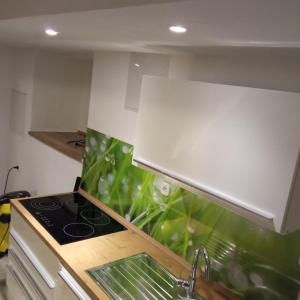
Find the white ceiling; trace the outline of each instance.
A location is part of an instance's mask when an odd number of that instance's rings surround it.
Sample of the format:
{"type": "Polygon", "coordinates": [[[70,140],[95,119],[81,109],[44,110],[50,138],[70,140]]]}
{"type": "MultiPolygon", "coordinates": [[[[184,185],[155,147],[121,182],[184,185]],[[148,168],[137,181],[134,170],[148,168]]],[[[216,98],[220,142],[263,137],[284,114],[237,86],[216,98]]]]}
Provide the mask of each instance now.
{"type": "Polygon", "coordinates": [[[92,10],[101,9],[111,9],[120,7],[137,6],[142,5],[149,4],[149,2],[153,4],[157,3],[170,2],[183,1],[181,0],[112,0],[49,0],[0,0],[0,19],[9,19],[30,16],[64,13],[71,12],[92,10]]]}
{"type": "Polygon", "coordinates": [[[104,49],[167,53],[182,52],[187,52],[204,49],[234,47],[269,47],[292,48],[300,51],[300,0],[250,0],[246,1],[240,0],[188,0],[176,2],[136,6],[52,15],[47,15],[14,19],[0,20],[0,42],[26,46],[33,46],[72,50],[100,50],[104,49]],[[170,33],[168,27],[172,24],[184,24],[188,29],[187,34],[179,35],[170,33]],[[46,36],[43,32],[44,28],[49,26],[55,28],[61,33],[58,37],[52,38],[46,36]]]}

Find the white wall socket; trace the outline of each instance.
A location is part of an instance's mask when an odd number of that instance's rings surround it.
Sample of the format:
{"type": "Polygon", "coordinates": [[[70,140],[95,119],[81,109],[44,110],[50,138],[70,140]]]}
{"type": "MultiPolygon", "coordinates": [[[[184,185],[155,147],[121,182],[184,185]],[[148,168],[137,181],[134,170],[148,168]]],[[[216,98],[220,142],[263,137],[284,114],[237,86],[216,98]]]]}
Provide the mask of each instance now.
{"type": "Polygon", "coordinates": [[[164,181],[162,181],[160,187],[160,192],[165,196],[169,196],[170,192],[170,184],[168,182],[164,181]]]}

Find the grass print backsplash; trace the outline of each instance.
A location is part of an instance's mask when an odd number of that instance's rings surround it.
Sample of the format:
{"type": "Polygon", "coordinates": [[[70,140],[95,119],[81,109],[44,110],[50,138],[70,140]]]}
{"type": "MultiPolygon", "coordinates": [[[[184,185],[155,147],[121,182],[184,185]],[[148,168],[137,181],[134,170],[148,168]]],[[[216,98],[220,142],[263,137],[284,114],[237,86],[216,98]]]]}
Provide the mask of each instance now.
{"type": "Polygon", "coordinates": [[[161,178],[131,165],[133,146],[88,128],[87,135],[85,156],[82,176],[85,190],[97,198],[158,241],[189,261],[192,261],[192,252],[198,245],[203,244],[208,250],[213,261],[212,280],[219,282],[247,299],[285,299],[296,300],[300,291],[300,269],[299,265],[300,245],[300,231],[283,236],[271,231],[264,229],[237,215],[201,197],[176,186],[171,186],[171,191],[169,196],[162,195],[158,188],[161,178]]]}

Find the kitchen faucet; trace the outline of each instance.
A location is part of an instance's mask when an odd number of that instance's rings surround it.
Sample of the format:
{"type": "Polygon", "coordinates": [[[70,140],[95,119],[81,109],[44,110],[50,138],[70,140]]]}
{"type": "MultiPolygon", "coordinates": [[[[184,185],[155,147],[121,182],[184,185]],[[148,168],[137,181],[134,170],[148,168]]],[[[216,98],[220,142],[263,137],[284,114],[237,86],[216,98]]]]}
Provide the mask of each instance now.
{"type": "Polygon", "coordinates": [[[193,262],[192,267],[191,273],[188,280],[182,279],[177,279],[177,285],[186,289],[187,291],[187,299],[192,299],[194,295],[194,290],[196,283],[196,274],[199,257],[199,254],[202,253],[205,263],[204,278],[209,281],[210,265],[210,261],[208,253],[205,247],[203,246],[199,246],[194,252],[193,262]]]}

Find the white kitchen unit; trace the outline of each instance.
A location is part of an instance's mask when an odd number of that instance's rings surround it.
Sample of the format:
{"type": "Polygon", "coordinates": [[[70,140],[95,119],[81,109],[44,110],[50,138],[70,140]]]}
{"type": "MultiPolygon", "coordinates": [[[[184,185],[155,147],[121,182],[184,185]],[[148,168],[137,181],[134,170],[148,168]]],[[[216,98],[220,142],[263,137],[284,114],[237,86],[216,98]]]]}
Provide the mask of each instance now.
{"type": "Polygon", "coordinates": [[[13,207],[12,212],[12,220],[10,230],[10,234],[9,259],[7,277],[7,296],[8,300],[14,300],[31,299],[38,300],[59,299],[74,300],[76,299],[87,300],[91,299],[69,273],[63,268],[58,259],[32,228],[27,223],[13,207]],[[65,270],[66,276],[62,276],[62,270],[65,270]]]}
{"type": "Polygon", "coordinates": [[[190,190],[204,195],[244,216],[282,233],[289,232],[300,228],[300,219],[297,213],[300,209],[300,176],[299,171],[300,125],[300,94],[287,92],[217,84],[144,76],[142,85],[140,109],[138,115],[138,119],[133,161],[137,165],[163,174],[190,190]]]}

